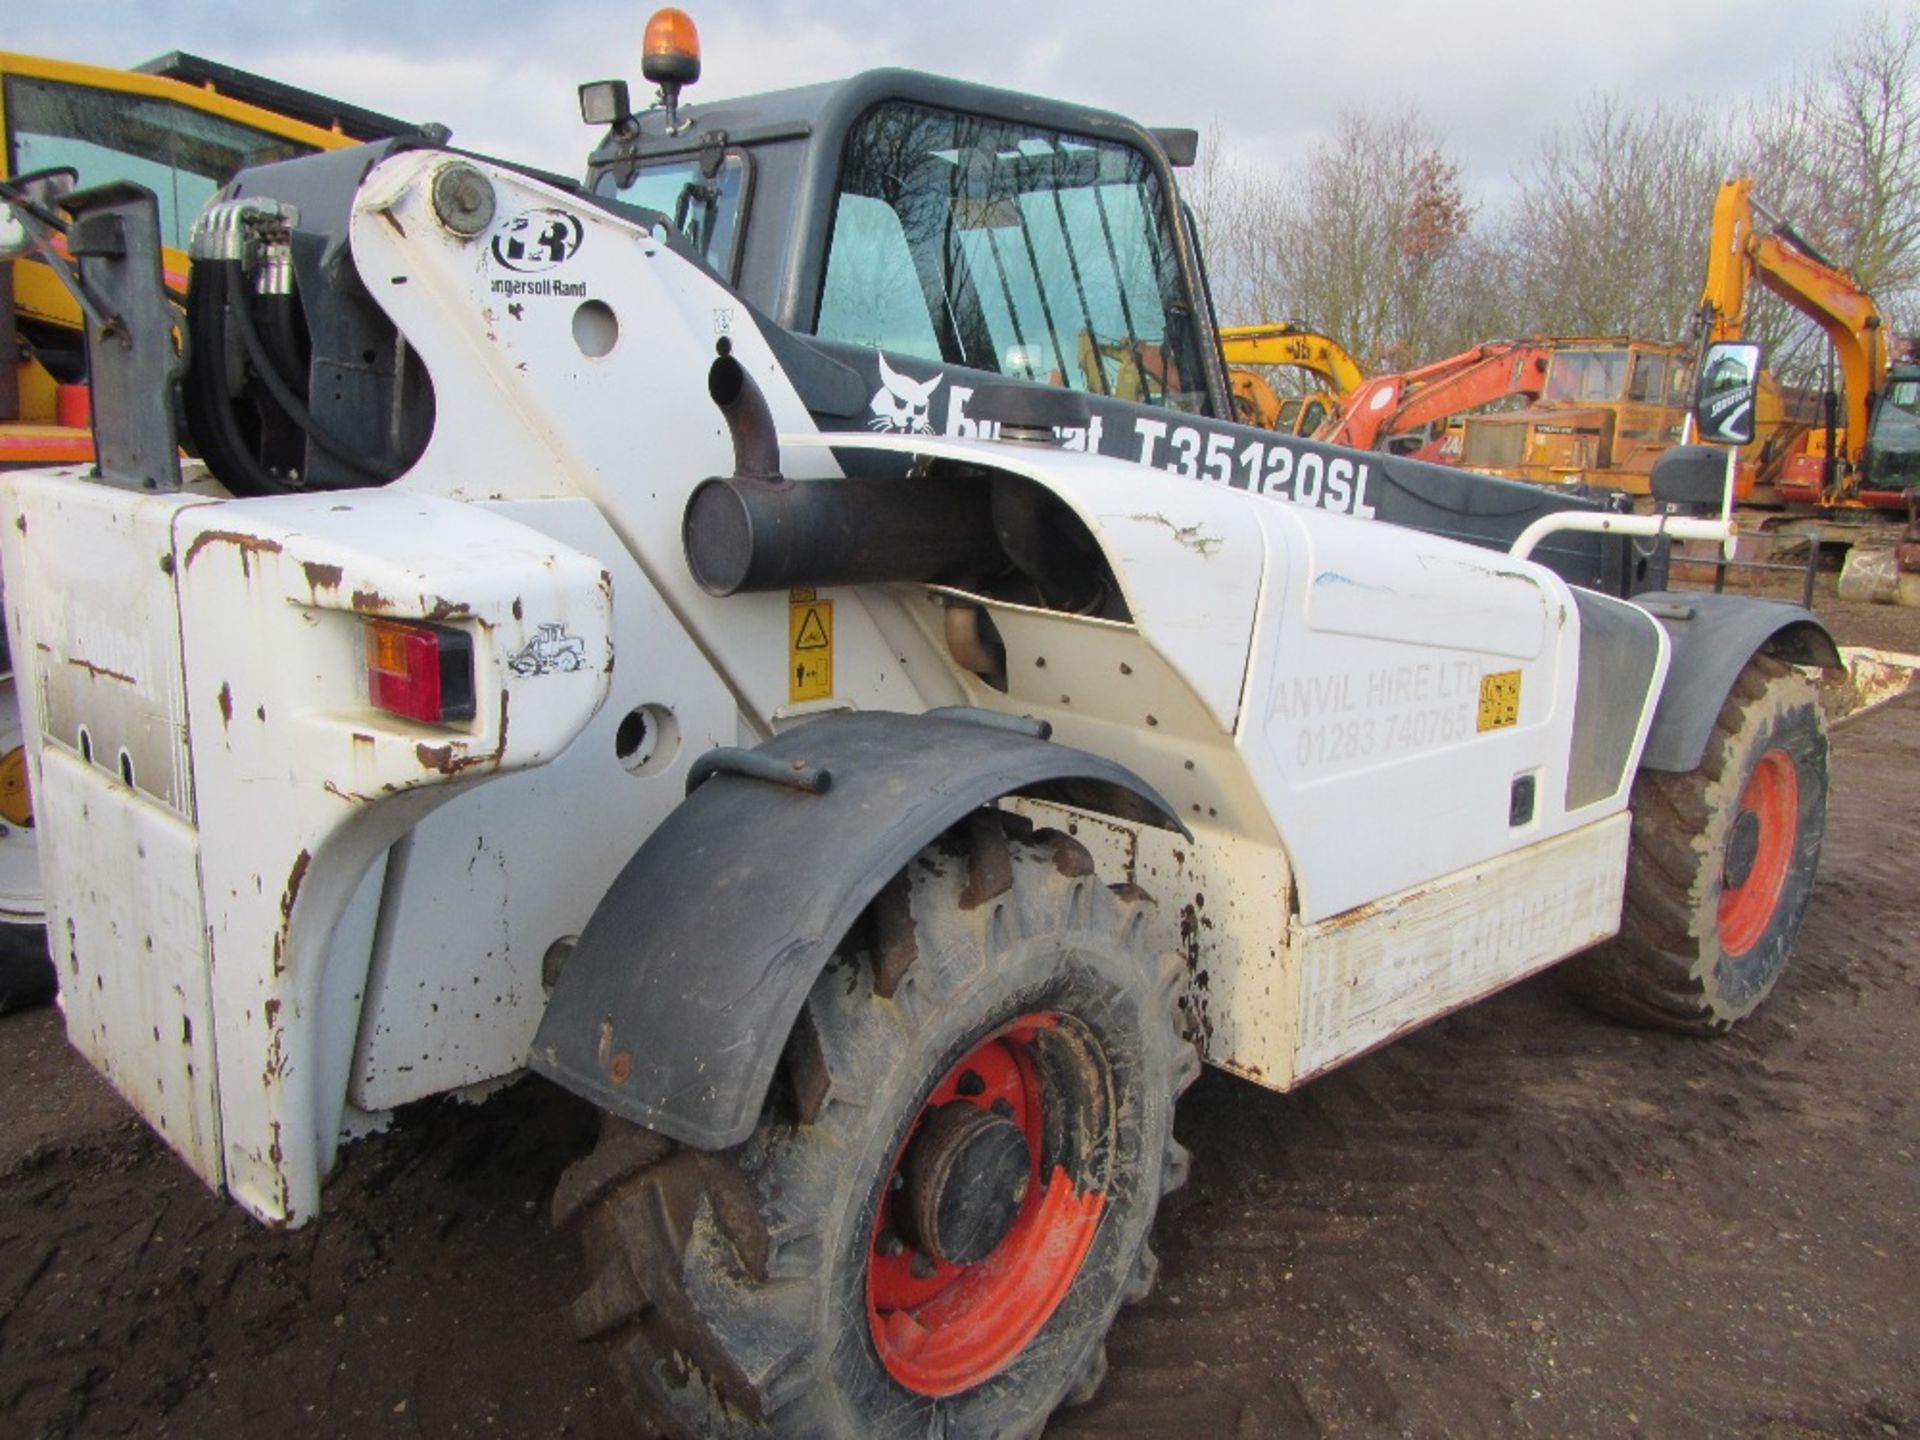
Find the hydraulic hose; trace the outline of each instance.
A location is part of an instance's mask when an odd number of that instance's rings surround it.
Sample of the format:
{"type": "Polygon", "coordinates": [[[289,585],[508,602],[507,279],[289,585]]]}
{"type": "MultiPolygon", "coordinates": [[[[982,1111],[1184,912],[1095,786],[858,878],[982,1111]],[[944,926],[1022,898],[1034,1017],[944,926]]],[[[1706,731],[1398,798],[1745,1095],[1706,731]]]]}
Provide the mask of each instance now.
{"type": "Polygon", "coordinates": [[[252,316],[239,266],[222,263],[222,267],[231,271],[228,287],[229,308],[255,371],[278,407],[306,436],[311,443],[367,485],[383,484],[395,477],[374,473],[341,442],[328,434],[319,426],[306,405],[284,378],[267,350],[252,316]]]}
{"type": "Polygon", "coordinates": [[[241,431],[233,410],[226,359],[226,298],[231,287],[240,284],[240,266],[236,261],[198,260],[189,277],[187,318],[190,341],[184,398],[189,433],[201,455],[219,479],[236,494],[258,496],[285,493],[294,488],[268,472],[241,431]]]}

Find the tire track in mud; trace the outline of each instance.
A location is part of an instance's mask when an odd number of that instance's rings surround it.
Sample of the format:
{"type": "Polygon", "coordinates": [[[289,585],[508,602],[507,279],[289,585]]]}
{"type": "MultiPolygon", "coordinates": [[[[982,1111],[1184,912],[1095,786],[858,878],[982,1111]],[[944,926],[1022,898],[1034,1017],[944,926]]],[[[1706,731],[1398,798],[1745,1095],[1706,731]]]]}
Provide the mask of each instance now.
{"type": "Polygon", "coordinates": [[[1574,1006],[1549,974],[1457,1015],[1287,1097],[1212,1075],[1187,1098],[1178,1129],[1196,1154],[1192,1188],[1165,1213],[1155,1240],[1164,1260],[1160,1291],[1124,1317],[1111,1342],[1112,1377],[1093,1405],[1059,1416],[1048,1435],[1749,1434],[1920,1433],[1920,1273],[1907,1240],[1919,1215],[1920,968],[1907,955],[1920,919],[1904,860],[1920,810],[1920,706],[1840,731],[1828,852],[1799,948],[1773,1001],[1729,1038],[1705,1042],[1620,1029],[1574,1006]]]}

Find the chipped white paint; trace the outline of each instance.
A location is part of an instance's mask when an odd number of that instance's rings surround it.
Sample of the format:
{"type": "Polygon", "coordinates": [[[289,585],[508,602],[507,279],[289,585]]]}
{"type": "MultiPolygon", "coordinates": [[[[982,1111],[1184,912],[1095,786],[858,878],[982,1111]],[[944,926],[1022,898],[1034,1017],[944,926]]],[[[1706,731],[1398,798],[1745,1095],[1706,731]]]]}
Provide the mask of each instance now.
{"type": "Polygon", "coordinates": [[[1299,1031],[1295,1078],[1302,1081],[1612,935],[1619,927],[1630,821],[1624,812],[1581,829],[1463,870],[1441,881],[1300,930],[1299,1031]]]}
{"type": "MultiPolygon", "coordinates": [[[[566,282],[612,312],[622,339],[583,350],[570,297],[496,292],[481,253],[434,222],[426,197],[438,156],[410,152],[382,163],[354,203],[353,263],[435,377],[436,434],[412,473],[383,490],[260,500],[148,499],[55,472],[12,481],[2,514],[16,654],[38,654],[29,736],[54,808],[51,895],[99,982],[88,1053],[197,1166],[262,1218],[296,1223],[313,1215],[339,1140],[396,1103],[487,1084],[519,1067],[545,1001],[541,962],[555,941],[578,932],[619,867],[678,801],[687,763],[715,743],[751,743],[789,722],[787,596],[706,596],[681,558],[681,514],[693,485],[733,464],[725,427],[704,393],[716,312],[735,303],[711,278],[627,224],[524,177],[488,168],[501,213],[563,206],[583,227],[566,282]],[[435,619],[473,637],[481,705],[471,725],[415,727],[367,705],[361,635],[366,614],[435,619]],[[620,721],[644,705],[673,715],[677,750],[636,770],[615,754],[620,721]],[[133,785],[72,751],[81,722],[141,746],[133,785]],[[150,1038],[160,1020],[192,1020],[197,1048],[161,1056],[150,1038]],[[152,932],[164,962],[134,985],[126,939],[152,932]],[[581,666],[512,663],[563,651],[581,666]],[[125,892],[93,877],[140,875],[125,892]]],[[[820,435],[756,327],[736,325],[731,352],[765,391],[795,479],[836,476],[832,446],[962,459],[1033,479],[1075,509],[1107,553],[1132,619],[1095,620],[909,585],[835,591],[836,694],[818,708],[924,709],[961,702],[1050,719],[1060,740],[1125,762],[1168,797],[1194,837],[1023,801],[1155,896],[1159,943],[1188,957],[1196,1018],[1214,1063],[1278,1087],[1598,937],[1617,917],[1625,792],[1571,815],[1562,807],[1581,637],[1565,584],[1530,562],[1162,475],[1109,458],[940,436],[820,435]],[[1006,643],[1005,690],[956,665],[942,629],[948,604],[981,605],[1006,643]],[[1472,717],[1487,676],[1519,675],[1514,723],[1482,731],[1472,717]],[[1509,825],[1509,786],[1519,774],[1537,777],[1534,818],[1509,825]]]]}

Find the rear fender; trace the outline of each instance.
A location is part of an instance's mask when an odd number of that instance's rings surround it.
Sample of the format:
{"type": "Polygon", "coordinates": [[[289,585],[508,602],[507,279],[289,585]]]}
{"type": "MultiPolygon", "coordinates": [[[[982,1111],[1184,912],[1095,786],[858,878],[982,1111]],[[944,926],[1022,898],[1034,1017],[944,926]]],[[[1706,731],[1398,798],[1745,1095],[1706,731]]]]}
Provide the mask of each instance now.
{"type": "Polygon", "coordinates": [[[719,1149],[745,1140],[755,1124],[786,1041],[807,993],[859,915],[914,854],[972,811],[1009,794],[1039,796],[1182,830],[1165,801],[1142,780],[1113,762],[1006,727],[1007,719],[863,712],[830,716],[777,736],[732,770],[696,765],[710,776],[643,844],[592,916],[559,979],[534,1041],[531,1067],[606,1110],[689,1145],[719,1149]],[[826,774],[830,782],[815,793],[739,772],[750,767],[803,779],[826,774]]]}
{"type": "Polygon", "coordinates": [[[1661,622],[1672,641],[1672,658],[1641,761],[1646,768],[1677,773],[1691,771],[1701,763],[1715,720],[1743,669],[1755,654],[1765,652],[1791,664],[1844,668],[1832,635],[1812,612],[1796,604],[1705,592],[1649,591],[1635,597],[1634,602],[1661,622]]]}

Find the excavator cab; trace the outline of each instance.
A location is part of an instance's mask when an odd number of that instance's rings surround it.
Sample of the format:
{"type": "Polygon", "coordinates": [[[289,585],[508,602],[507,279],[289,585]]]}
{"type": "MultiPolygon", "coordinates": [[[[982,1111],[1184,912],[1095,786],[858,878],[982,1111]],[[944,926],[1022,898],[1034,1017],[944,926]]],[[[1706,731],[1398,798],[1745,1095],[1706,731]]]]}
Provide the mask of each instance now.
{"type": "Polygon", "coordinates": [[[1865,462],[1868,487],[1876,491],[1911,491],[1920,486],[1920,364],[1904,363],[1893,367],[1876,405],[1869,433],[1865,462]]]}

